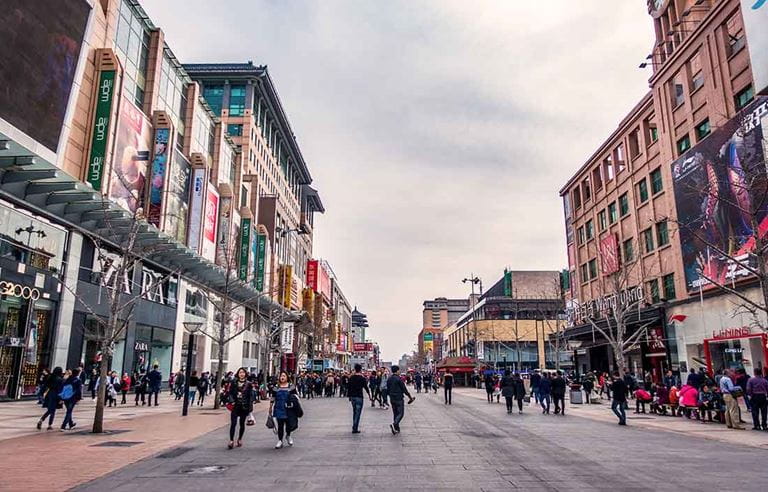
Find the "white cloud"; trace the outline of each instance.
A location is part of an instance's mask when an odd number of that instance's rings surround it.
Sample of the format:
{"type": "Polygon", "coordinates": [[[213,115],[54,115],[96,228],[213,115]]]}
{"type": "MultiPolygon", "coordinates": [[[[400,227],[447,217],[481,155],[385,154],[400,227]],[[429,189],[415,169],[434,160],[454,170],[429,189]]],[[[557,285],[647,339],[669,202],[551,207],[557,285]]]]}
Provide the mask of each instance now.
{"type": "Polygon", "coordinates": [[[559,188],[609,134],[646,91],[648,73],[637,69],[652,44],[651,22],[642,1],[553,0],[549,2],[495,1],[306,1],[272,2],[265,1],[145,0],[144,6],[156,24],[166,32],[166,41],[182,61],[247,61],[268,64],[328,212],[316,219],[316,255],[330,260],[348,298],[370,316],[372,336],[382,343],[385,358],[394,359],[412,348],[421,325],[421,301],[436,296],[463,296],[468,293],[459,280],[474,270],[490,286],[507,266],[520,269],[561,269],[566,262],[559,188]]]}

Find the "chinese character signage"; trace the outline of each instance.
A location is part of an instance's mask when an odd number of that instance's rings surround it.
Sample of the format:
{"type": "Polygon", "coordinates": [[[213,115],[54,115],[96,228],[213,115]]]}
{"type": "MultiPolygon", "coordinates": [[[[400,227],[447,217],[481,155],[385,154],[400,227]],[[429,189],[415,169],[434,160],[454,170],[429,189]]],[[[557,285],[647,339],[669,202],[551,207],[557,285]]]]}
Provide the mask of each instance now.
{"type": "Polygon", "coordinates": [[[100,71],[96,103],[93,134],[89,159],[88,163],[86,180],[95,190],[100,191],[102,188],[109,131],[116,72],[112,70],[100,71]]]}
{"type": "Polygon", "coordinates": [[[618,272],[620,263],[619,256],[618,240],[616,234],[609,234],[599,241],[599,251],[601,270],[604,275],[608,275],[618,272]]]}
{"type": "Polygon", "coordinates": [[[265,280],[266,260],[266,252],[267,234],[257,234],[256,246],[257,246],[255,262],[255,287],[259,292],[263,292],[265,280]]]}
{"type": "Polygon", "coordinates": [[[247,281],[249,269],[249,257],[251,246],[251,218],[241,218],[241,226],[240,230],[241,236],[240,246],[239,277],[241,281],[247,281]]]}
{"type": "Polygon", "coordinates": [[[306,272],[307,278],[306,282],[308,286],[312,288],[313,291],[318,292],[318,274],[319,264],[318,260],[308,260],[306,272]]]}

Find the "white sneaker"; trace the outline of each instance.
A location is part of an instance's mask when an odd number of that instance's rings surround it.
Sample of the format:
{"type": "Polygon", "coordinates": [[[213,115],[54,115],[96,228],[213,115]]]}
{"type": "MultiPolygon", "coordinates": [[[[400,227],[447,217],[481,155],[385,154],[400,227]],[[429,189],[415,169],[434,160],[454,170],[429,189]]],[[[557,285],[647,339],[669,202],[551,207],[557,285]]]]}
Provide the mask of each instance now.
{"type": "Polygon", "coordinates": [[[290,436],[288,436],[287,439],[287,443],[289,446],[293,446],[294,444],[293,438],[290,436]]]}
{"type": "Polygon", "coordinates": [[[281,449],[283,447],[283,443],[282,440],[279,440],[275,446],[275,449],[281,449]]]}

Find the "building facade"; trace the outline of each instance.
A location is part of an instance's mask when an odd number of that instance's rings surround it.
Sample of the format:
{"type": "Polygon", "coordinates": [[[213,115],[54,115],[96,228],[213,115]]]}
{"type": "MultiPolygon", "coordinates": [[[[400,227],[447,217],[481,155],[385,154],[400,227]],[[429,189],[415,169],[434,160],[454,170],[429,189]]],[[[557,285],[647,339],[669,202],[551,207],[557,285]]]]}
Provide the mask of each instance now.
{"type": "Polygon", "coordinates": [[[250,64],[182,66],[163,36],[136,0],[76,0],[28,2],[13,0],[10,6],[19,19],[36,19],[3,32],[24,29],[23,34],[0,40],[4,63],[0,77],[15,96],[0,103],[0,212],[2,216],[0,274],[6,292],[0,306],[0,398],[17,398],[34,393],[34,379],[43,367],[85,365],[86,371],[104,364],[119,372],[139,372],[157,364],[165,378],[182,367],[190,351],[194,369],[214,372],[241,365],[257,370],[279,354],[271,334],[289,314],[301,311],[306,262],[312,252],[313,214],[324,210],[267,69],[250,64]],[[116,289],[136,299],[136,308],[108,355],[101,350],[107,293],[116,289]],[[214,325],[223,317],[211,303],[231,299],[226,315],[228,331],[238,335],[225,345],[223,367],[218,367],[217,345],[206,336],[193,334],[191,347],[187,332],[214,325]],[[120,247],[133,240],[146,252],[130,269],[118,268],[120,247]],[[229,80],[217,101],[216,80],[229,80]],[[39,62],[18,53],[39,53],[39,62]]]}
{"type": "Polygon", "coordinates": [[[419,361],[424,364],[430,364],[443,358],[443,333],[446,328],[457,321],[469,308],[470,303],[468,299],[450,299],[439,297],[434,299],[423,301],[423,319],[422,328],[418,335],[417,345],[419,361]]]}
{"type": "MultiPolygon", "coordinates": [[[[705,258],[705,271],[728,270],[728,260],[717,256],[705,242],[724,233],[733,223],[724,204],[708,208],[706,190],[721,183],[735,159],[764,159],[762,148],[749,142],[759,132],[765,108],[756,94],[750,59],[750,37],[745,32],[743,12],[752,10],[752,5],[736,0],[670,0],[648,2],[648,10],[655,28],[654,48],[640,67],[652,69],[648,92],[562,188],[570,275],[568,336],[576,342],[577,369],[609,370],[613,365],[613,350],[586,319],[590,307],[609,305],[621,297],[639,308],[628,332],[645,331],[624,356],[628,369],[636,373],[649,372],[657,379],[666,369],[681,370],[705,365],[711,370],[738,365],[737,357],[715,357],[705,349],[712,331],[744,326],[745,321],[728,310],[719,297],[722,292],[707,285],[700,274],[700,258],[705,258]],[[717,208],[719,232],[706,238],[696,232],[707,228],[709,210],[717,208]],[[730,164],[722,151],[732,148],[730,164]],[[745,133],[742,123],[754,119],[745,133]],[[623,284],[617,289],[616,278],[623,284]]],[[[747,293],[751,290],[749,278],[726,274],[721,278],[747,293]]],[[[765,355],[750,347],[747,369],[766,365],[765,355]]],[[[748,330],[747,346],[757,346],[756,334],[748,330]]],[[[723,249],[744,247],[746,235],[723,249]]],[[[763,27],[768,30],[768,15],[762,14],[763,27]]],[[[742,350],[729,341],[730,350],[742,350]]]]}

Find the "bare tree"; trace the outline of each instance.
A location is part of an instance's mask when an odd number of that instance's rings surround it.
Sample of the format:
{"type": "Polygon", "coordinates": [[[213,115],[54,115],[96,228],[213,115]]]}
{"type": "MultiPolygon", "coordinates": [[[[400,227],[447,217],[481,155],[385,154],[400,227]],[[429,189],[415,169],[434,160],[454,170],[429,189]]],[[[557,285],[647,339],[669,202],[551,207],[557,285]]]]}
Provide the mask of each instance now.
{"type": "Polygon", "coordinates": [[[139,299],[155,299],[162,294],[163,285],[179,272],[173,271],[167,274],[142,274],[142,281],[136,286],[134,282],[134,269],[150,255],[158,251],[156,243],[142,241],[150,226],[146,221],[141,207],[131,212],[111,208],[106,201],[104,207],[88,213],[88,217],[95,220],[99,229],[105,232],[101,236],[83,232],[86,239],[93,244],[98,271],[94,277],[99,285],[99,295],[95,304],[88,301],[76,290],[76,283],[62,282],[62,286],[69,291],[88,314],[92,316],[94,323],[83,327],[86,338],[94,341],[101,356],[99,367],[99,384],[92,432],[99,433],[104,431],[103,421],[109,364],[114,352],[115,343],[123,338],[134,315],[139,299]],[[106,317],[102,307],[106,304],[106,317]]]}
{"type": "Polygon", "coordinates": [[[634,349],[638,343],[642,341],[648,327],[657,321],[656,319],[644,321],[641,317],[641,312],[648,304],[642,287],[646,279],[640,270],[640,259],[633,262],[622,262],[613,273],[604,274],[599,281],[601,298],[578,307],[580,316],[590,324],[594,330],[604,338],[612,350],[616,366],[622,374],[626,371],[625,355],[634,349]]]}

